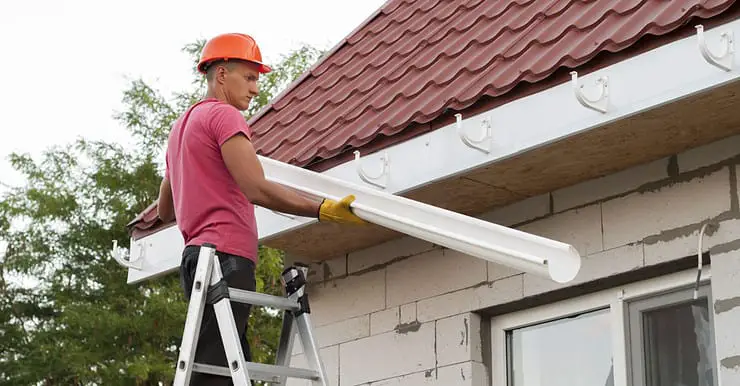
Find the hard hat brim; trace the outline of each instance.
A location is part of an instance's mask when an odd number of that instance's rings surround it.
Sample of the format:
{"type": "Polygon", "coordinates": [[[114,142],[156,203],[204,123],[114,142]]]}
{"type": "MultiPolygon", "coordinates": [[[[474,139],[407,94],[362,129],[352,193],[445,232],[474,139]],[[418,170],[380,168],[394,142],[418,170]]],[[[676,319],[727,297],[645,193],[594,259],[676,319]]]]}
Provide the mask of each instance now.
{"type": "Polygon", "coordinates": [[[215,62],[221,61],[236,60],[253,63],[258,65],[258,72],[264,74],[272,72],[272,68],[268,65],[261,62],[249,60],[238,58],[213,58],[211,59],[207,59],[202,61],[197,65],[197,69],[200,73],[204,74],[207,72],[207,68],[211,66],[215,62]]]}

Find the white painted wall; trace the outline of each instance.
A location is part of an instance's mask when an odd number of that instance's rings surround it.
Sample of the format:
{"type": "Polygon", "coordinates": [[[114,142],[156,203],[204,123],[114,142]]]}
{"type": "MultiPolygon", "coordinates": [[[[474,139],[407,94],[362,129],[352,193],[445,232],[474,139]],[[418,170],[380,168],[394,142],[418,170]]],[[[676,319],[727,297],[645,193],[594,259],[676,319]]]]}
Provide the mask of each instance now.
{"type": "MultiPolygon", "coordinates": [[[[312,268],[310,298],[318,342],[333,386],[430,385],[491,385],[483,353],[491,351],[481,339],[482,319],[472,311],[563,287],[544,279],[437,247],[422,241],[406,238],[331,260],[312,268]]],[[[713,219],[720,222],[719,230],[704,236],[704,248],[712,250],[712,290],[716,308],[715,329],[721,386],[740,385],[740,285],[740,217],[737,164],[740,160],[740,136],[625,171],[527,200],[485,215],[485,219],[573,244],[584,257],[582,271],[572,285],[695,254],[697,250],[697,237],[703,221],[713,219]]],[[[294,351],[293,365],[306,365],[298,344],[294,351]]],[[[293,385],[306,384],[294,380],[293,385]]]]}

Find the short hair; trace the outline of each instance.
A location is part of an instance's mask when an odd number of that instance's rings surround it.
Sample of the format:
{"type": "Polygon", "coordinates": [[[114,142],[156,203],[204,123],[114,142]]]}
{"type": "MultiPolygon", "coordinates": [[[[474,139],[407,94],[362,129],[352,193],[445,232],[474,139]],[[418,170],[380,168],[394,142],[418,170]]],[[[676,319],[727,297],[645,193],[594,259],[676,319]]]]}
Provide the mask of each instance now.
{"type": "Polygon", "coordinates": [[[233,66],[236,64],[234,60],[229,61],[223,60],[218,60],[207,64],[206,69],[206,79],[208,82],[212,81],[215,75],[216,69],[220,66],[225,66],[229,70],[233,70],[233,66]]]}

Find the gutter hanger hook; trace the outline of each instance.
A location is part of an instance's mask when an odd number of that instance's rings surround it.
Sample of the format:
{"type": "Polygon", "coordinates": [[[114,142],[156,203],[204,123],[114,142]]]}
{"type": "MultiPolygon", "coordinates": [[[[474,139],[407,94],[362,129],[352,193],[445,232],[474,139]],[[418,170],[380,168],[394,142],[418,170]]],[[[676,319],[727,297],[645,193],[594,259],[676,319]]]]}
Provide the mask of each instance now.
{"type": "Polygon", "coordinates": [[[125,253],[125,249],[118,247],[118,241],[113,239],[113,247],[111,251],[111,255],[117,263],[118,262],[121,266],[129,269],[142,270],[142,259],[144,252],[144,244],[140,245],[139,254],[136,259],[128,260],[124,258],[125,253]]]}
{"type": "Polygon", "coordinates": [[[598,78],[595,83],[600,89],[600,95],[595,99],[588,99],[583,92],[583,85],[579,85],[578,80],[578,76],[576,71],[570,72],[572,79],[572,86],[577,99],[583,106],[606,114],[609,100],[608,83],[608,77],[604,76],[598,78]]]}
{"type": "Polygon", "coordinates": [[[385,189],[387,185],[389,176],[389,158],[388,153],[386,150],[381,158],[382,164],[382,168],[380,172],[377,176],[369,176],[365,171],[361,162],[360,157],[360,153],[357,149],[354,153],[357,172],[360,178],[367,183],[385,189]],[[377,182],[377,180],[381,180],[382,178],[382,182],[377,182]]]}
{"type": "Polygon", "coordinates": [[[490,152],[492,137],[492,126],[489,118],[485,118],[481,121],[482,131],[483,133],[480,139],[473,139],[464,131],[462,121],[462,115],[459,113],[455,114],[456,120],[457,133],[464,144],[469,147],[479,150],[487,154],[490,152]]]}
{"type": "Polygon", "coordinates": [[[720,35],[720,41],[723,42],[723,49],[718,56],[711,52],[708,48],[705,37],[703,25],[696,25],[698,44],[701,54],[707,62],[725,71],[731,71],[733,66],[734,54],[734,40],[733,31],[731,30],[724,32],[720,35]]]}

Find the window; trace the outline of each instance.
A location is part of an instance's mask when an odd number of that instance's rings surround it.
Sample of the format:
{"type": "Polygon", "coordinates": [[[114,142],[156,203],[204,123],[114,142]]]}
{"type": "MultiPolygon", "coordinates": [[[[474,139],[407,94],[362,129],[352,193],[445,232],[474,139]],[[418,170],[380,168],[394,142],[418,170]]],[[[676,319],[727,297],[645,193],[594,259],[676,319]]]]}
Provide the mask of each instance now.
{"type": "Polygon", "coordinates": [[[575,386],[612,385],[613,381],[604,381],[612,379],[612,347],[609,324],[610,322],[608,309],[587,313],[532,326],[520,328],[509,332],[507,345],[511,361],[508,367],[512,386],[544,385],[553,386],[575,386]],[[563,355],[563,350],[567,350],[567,355],[563,355]]]}
{"type": "Polygon", "coordinates": [[[710,268],[704,267],[703,280],[697,299],[693,298],[696,271],[689,271],[649,280],[511,314],[494,317],[491,321],[493,386],[717,386],[711,295],[709,286],[710,268]]]}
{"type": "Polygon", "coordinates": [[[693,300],[693,288],[686,289],[631,302],[628,307],[629,339],[632,382],[633,386],[672,386],[676,385],[697,386],[713,386],[717,384],[714,352],[713,319],[709,307],[710,302],[709,285],[702,286],[697,299],[693,300]]]}

